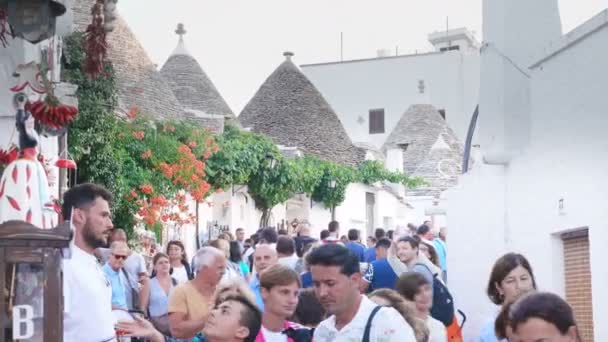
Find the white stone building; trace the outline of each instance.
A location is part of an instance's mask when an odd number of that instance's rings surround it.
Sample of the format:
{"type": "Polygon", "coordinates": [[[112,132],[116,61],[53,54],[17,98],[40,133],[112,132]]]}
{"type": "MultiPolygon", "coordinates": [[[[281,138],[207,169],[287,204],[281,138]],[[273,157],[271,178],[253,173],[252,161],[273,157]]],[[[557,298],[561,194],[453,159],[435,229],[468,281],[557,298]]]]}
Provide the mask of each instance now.
{"type": "Polygon", "coordinates": [[[474,37],[466,28],[431,33],[428,38],[435,51],[408,55],[389,56],[380,51],[377,58],[305,65],[301,66],[303,72],[319,90],[336,112],[352,142],[363,142],[381,148],[405,111],[412,105],[420,103],[419,86],[420,82],[424,82],[427,102],[440,110],[460,141],[464,141],[471,116],[478,102],[479,90],[479,44],[474,37]]]}
{"type": "MultiPolygon", "coordinates": [[[[66,13],[56,19],[55,35],[50,38],[34,44],[18,37],[14,38],[8,37],[8,45],[4,47],[0,45],[0,149],[7,149],[13,144],[18,144],[18,135],[15,129],[15,115],[16,111],[13,105],[13,97],[16,93],[9,89],[26,81],[35,79],[35,75],[30,73],[31,69],[23,69],[28,63],[40,63],[43,53],[49,57],[49,79],[56,84],[55,93],[62,103],[73,105],[77,102],[73,96],[76,89],[71,85],[60,83],[62,47],[63,43],[62,37],[70,33],[72,29],[72,12],[69,6],[70,1],[66,1],[66,13]]],[[[51,184],[51,194],[57,199],[59,192],[57,180],[58,170],[53,164],[58,155],[58,138],[42,136],[39,145],[40,152],[51,161],[49,180],[51,184]]],[[[38,100],[40,96],[28,86],[22,91],[29,96],[30,101],[38,100]]]]}
{"type": "Polygon", "coordinates": [[[473,136],[480,146],[475,153],[483,160],[461,177],[458,186],[444,193],[450,222],[448,265],[449,285],[456,298],[457,305],[467,313],[468,319],[465,329],[466,341],[473,341],[484,321],[493,317],[497,309],[490,303],[485,294],[485,286],[495,259],[506,252],[513,251],[525,254],[533,267],[539,289],[563,295],[574,308],[584,341],[608,341],[608,327],[605,323],[608,279],[604,263],[608,258],[608,214],[604,209],[608,203],[608,162],[605,157],[608,150],[608,136],[604,133],[608,126],[606,90],[608,86],[608,44],[608,9],[563,36],[557,0],[515,0],[505,1],[485,0],[483,14],[484,43],[481,55],[481,82],[479,120],[473,136]]]}
{"type": "Polygon", "coordinates": [[[380,149],[386,155],[385,162],[387,168],[427,179],[431,184],[415,191],[408,191],[405,199],[412,209],[408,215],[407,221],[418,224],[429,218],[438,226],[445,226],[447,222],[440,193],[456,184],[462,161],[462,146],[474,111],[478,103],[479,89],[479,44],[471,32],[463,28],[429,34],[428,39],[434,48],[433,52],[409,55],[389,56],[381,49],[377,58],[339,62],[303,65],[302,71],[320,91],[334,109],[352,141],[356,143],[364,143],[380,149]],[[442,157],[434,151],[449,146],[442,157]],[[426,109],[418,105],[428,105],[426,109]]]}

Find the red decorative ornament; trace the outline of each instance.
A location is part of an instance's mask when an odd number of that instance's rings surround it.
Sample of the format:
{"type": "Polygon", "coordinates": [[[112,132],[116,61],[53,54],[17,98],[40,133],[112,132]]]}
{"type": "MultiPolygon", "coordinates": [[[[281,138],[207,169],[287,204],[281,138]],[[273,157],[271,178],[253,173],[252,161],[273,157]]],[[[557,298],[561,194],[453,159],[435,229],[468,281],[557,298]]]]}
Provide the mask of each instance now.
{"type": "Polygon", "coordinates": [[[58,159],[56,163],[55,164],[57,167],[65,169],[75,169],[77,168],[77,164],[73,160],[69,159],[58,159]]]}

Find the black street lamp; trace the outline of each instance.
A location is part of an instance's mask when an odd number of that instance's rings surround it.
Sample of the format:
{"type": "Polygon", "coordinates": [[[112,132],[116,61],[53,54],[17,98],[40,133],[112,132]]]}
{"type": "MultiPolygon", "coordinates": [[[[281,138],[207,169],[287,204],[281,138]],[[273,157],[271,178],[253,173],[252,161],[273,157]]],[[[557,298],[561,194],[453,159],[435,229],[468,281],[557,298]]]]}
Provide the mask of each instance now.
{"type": "Polygon", "coordinates": [[[0,7],[7,8],[8,16],[8,22],[12,28],[14,35],[22,38],[34,44],[53,36],[55,32],[56,17],[63,15],[66,11],[66,7],[62,4],[56,1],[50,0],[0,0],[0,7]]]}
{"type": "MultiPolygon", "coordinates": [[[[335,189],[337,184],[335,179],[331,179],[328,184],[330,189],[332,189],[332,191],[335,189]]],[[[331,214],[331,218],[333,222],[335,219],[335,206],[332,206],[330,210],[331,214]]]]}
{"type": "Polygon", "coordinates": [[[277,164],[277,160],[270,154],[267,154],[266,156],[266,160],[270,169],[274,169],[275,168],[277,164]]]}

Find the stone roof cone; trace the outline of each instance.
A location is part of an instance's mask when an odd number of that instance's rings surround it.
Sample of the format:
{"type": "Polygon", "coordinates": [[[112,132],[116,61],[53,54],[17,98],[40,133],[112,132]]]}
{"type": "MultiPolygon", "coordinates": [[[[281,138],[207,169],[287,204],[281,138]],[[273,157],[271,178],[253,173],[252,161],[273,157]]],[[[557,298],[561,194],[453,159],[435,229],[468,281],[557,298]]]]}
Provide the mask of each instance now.
{"type": "Polygon", "coordinates": [[[443,191],[455,185],[461,168],[463,152],[462,144],[458,140],[439,112],[434,106],[427,104],[418,104],[410,107],[401,118],[387,139],[383,147],[383,151],[399,148],[403,150],[403,170],[407,175],[423,177],[430,185],[408,190],[408,195],[428,195],[437,196],[443,191]]]}
{"type": "Polygon", "coordinates": [[[364,158],[364,152],[354,147],[336,114],[322,95],[308,79],[292,61],[293,52],[284,52],[285,61],[269,76],[243,110],[238,118],[242,126],[267,135],[272,139],[275,144],[291,147],[297,147],[307,154],[323,159],[351,165],[356,164],[364,158]]]}
{"type": "MultiPolygon", "coordinates": [[[[183,116],[183,110],[181,105],[174,95],[169,86],[160,74],[142,46],[124,20],[118,15],[115,24],[115,29],[107,35],[108,49],[108,59],[112,64],[114,68],[119,100],[120,111],[125,112],[136,106],[143,113],[157,117],[174,118],[183,116]]],[[[75,29],[79,31],[85,31],[91,20],[90,10],[94,3],[93,0],[73,1],[74,21],[75,29]]]]}
{"type": "Polygon", "coordinates": [[[180,23],[175,32],[179,37],[179,41],[173,52],[163,66],[160,71],[163,76],[170,86],[173,92],[179,101],[191,115],[198,117],[210,115],[219,115],[229,119],[235,119],[234,114],[211,80],[203,70],[198,62],[190,54],[186,48],[184,41],[184,36],[186,32],[184,25],[180,23]]]}

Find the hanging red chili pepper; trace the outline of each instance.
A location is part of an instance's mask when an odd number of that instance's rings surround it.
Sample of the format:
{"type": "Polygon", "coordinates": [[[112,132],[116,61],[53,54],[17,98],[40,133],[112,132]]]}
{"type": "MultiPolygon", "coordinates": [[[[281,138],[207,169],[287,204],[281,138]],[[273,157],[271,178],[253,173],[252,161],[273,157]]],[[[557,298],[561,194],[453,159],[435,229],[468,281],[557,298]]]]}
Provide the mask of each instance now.
{"type": "Polygon", "coordinates": [[[4,8],[0,8],[0,43],[3,47],[7,47],[8,45],[8,37],[14,38],[14,36],[11,29],[10,30],[10,26],[8,23],[8,16],[7,12],[4,8]]]}
{"type": "Polygon", "coordinates": [[[48,94],[45,100],[39,100],[27,105],[26,108],[33,116],[37,120],[42,124],[53,129],[59,129],[72,122],[78,114],[78,108],[71,106],[61,104],[55,96],[48,94]]]}
{"type": "Polygon", "coordinates": [[[87,28],[85,34],[85,53],[86,55],[83,67],[83,71],[91,78],[96,78],[104,74],[104,67],[107,51],[106,33],[104,27],[103,8],[104,4],[104,0],[97,0],[92,9],[92,22],[87,28]]]}

